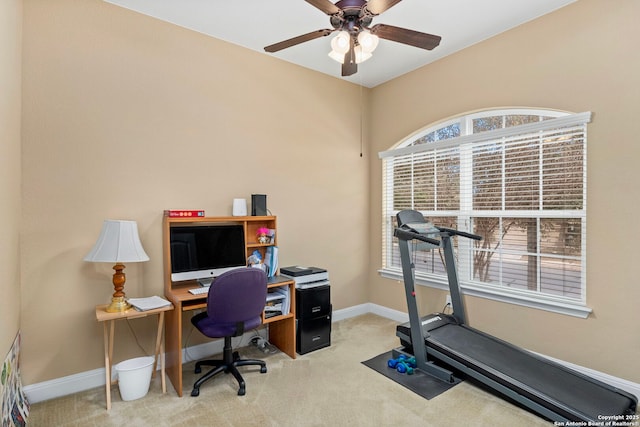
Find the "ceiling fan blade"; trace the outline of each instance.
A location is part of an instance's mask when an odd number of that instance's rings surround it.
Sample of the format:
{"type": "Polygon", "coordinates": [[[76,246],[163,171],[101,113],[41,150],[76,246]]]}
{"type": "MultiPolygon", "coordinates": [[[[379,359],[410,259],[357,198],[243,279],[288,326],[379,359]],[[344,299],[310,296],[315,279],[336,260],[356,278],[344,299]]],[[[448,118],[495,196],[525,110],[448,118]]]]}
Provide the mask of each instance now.
{"type": "Polygon", "coordinates": [[[270,45],[264,48],[265,52],[273,53],[296,45],[305,42],[329,35],[336,30],[325,29],[321,29],[323,30],[318,30],[286,40],[270,45]]]}
{"type": "Polygon", "coordinates": [[[402,0],[369,0],[365,6],[365,7],[373,16],[378,15],[382,13],[395,5],[402,0]]]}
{"type": "Polygon", "coordinates": [[[371,33],[376,35],[380,38],[397,42],[428,50],[430,50],[438,46],[441,40],[440,36],[433,35],[416,31],[384,24],[377,24],[370,28],[371,33]]]}
{"type": "Polygon", "coordinates": [[[334,4],[328,0],[305,0],[307,2],[328,15],[334,15],[338,14],[342,12],[342,10],[334,4]]]}
{"type": "Polygon", "coordinates": [[[345,54],[343,63],[342,67],[342,71],[341,76],[349,76],[355,74],[357,71],[357,65],[355,55],[355,44],[352,36],[350,39],[350,46],[349,51],[345,54]]]}
{"type": "Polygon", "coordinates": [[[350,76],[356,73],[357,71],[357,65],[355,62],[349,63],[345,61],[345,62],[342,66],[342,71],[341,75],[344,76],[350,76]]]}

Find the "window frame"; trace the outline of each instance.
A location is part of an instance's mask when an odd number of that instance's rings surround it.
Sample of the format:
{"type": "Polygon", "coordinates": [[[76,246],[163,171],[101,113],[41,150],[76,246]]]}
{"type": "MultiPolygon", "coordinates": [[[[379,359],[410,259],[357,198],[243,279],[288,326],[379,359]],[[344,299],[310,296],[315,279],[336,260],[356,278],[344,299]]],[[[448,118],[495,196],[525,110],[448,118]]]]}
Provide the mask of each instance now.
{"type": "MultiPolygon", "coordinates": [[[[544,120],[527,124],[501,128],[484,132],[472,133],[474,119],[498,116],[528,115],[550,117],[558,126],[578,120],[585,129],[585,138],[582,150],[584,164],[582,221],[581,266],[581,299],[575,299],[537,292],[504,287],[467,279],[468,275],[469,263],[459,258],[460,284],[465,294],[518,305],[584,318],[593,311],[586,304],[586,239],[584,235],[586,228],[586,154],[587,150],[586,125],[591,119],[591,112],[575,114],[556,110],[525,108],[502,108],[478,111],[439,121],[427,126],[405,138],[388,151],[379,153],[379,157],[383,160],[382,171],[382,208],[383,212],[382,231],[382,267],[377,271],[382,277],[402,281],[402,273],[400,265],[393,265],[393,226],[392,222],[393,200],[388,200],[394,196],[388,185],[393,185],[393,167],[386,167],[386,159],[424,151],[457,146],[460,150],[473,149],[473,144],[483,140],[494,140],[510,134],[526,132],[530,129],[537,129],[544,120]],[[428,143],[413,144],[422,138],[426,139],[429,134],[457,123],[459,128],[459,135],[450,139],[437,140],[434,136],[428,143]]],[[[470,202],[462,196],[464,180],[471,180],[473,167],[469,164],[463,166],[463,161],[471,162],[471,155],[460,157],[460,205],[460,209],[454,211],[436,210],[436,216],[454,216],[458,218],[458,228],[468,230],[470,217],[464,217],[469,212],[477,212],[467,206],[463,208],[462,204],[470,202]]],[[[446,276],[431,275],[416,271],[415,278],[417,284],[444,290],[449,290],[446,276]]],[[[498,213],[498,216],[504,218],[512,214],[526,216],[526,212],[503,209],[485,214],[498,213]]],[[[537,210],[534,216],[540,219],[548,215],[554,215],[552,211],[537,210]]],[[[461,241],[457,244],[467,246],[467,255],[471,255],[471,244],[461,241]]],[[[409,193],[414,194],[412,188],[409,193]]]]}

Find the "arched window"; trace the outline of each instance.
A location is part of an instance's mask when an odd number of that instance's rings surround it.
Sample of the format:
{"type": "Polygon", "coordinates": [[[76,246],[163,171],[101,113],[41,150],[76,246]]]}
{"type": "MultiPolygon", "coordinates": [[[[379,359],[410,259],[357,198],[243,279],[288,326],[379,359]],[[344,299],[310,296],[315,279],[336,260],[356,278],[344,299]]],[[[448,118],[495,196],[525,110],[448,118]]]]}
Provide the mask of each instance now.
{"type": "MultiPolygon", "coordinates": [[[[396,212],[405,209],[417,209],[434,224],[468,231],[483,236],[480,242],[458,238],[456,249],[460,283],[466,293],[586,317],[590,311],[586,306],[586,154],[588,113],[572,114],[558,111],[533,109],[502,109],[474,112],[429,126],[402,141],[389,151],[380,153],[383,163],[383,276],[398,278],[401,272],[398,247],[393,235],[396,212]]],[[[447,278],[439,251],[415,252],[416,282],[446,289],[447,278]]]]}

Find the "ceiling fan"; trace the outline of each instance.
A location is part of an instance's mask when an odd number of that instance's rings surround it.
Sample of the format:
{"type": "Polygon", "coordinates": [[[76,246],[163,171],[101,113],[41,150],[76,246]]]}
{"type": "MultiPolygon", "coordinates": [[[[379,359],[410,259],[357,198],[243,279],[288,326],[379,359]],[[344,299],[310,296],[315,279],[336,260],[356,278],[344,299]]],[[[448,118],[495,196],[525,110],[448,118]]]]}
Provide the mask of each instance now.
{"type": "Polygon", "coordinates": [[[370,57],[380,38],[409,45],[427,50],[431,50],[439,45],[441,37],[412,30],[384,24],[377,24],[369,27],[373,19],[402,0],[339,0],[335,4],[327,0],[304,0],[329,16],[332,29],[321,29],[270,45],[264,48],[266,52],[272,53],[318,38],[327,36],[338,30],[338,34],[332,41],[332,52],[328,55],[342,64],[342,76],[349,76],[357,72],[357,65],[370,57]]]}

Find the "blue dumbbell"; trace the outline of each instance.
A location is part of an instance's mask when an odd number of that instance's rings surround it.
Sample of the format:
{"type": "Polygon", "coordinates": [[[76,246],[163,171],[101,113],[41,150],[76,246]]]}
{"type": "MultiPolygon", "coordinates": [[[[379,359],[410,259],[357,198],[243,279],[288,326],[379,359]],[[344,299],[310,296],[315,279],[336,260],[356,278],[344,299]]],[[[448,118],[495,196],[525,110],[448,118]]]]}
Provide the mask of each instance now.
{"type": "Polygon", "coordinates": [[[404,362],[407,358],[405,355],[400,355],[398,358],[394,359],[389,359],[388,362],[388,367],[395,369],[398,363],[404,362]]]}
{"type": "Polygon", "coordinates": [[[397,371],[402,374],[407,373],[405,374],[412,375],[414,372],[414,368],[409,365],[406,361],[401,361],[403,362],[398,363],[396,367],[397,371]]]}

